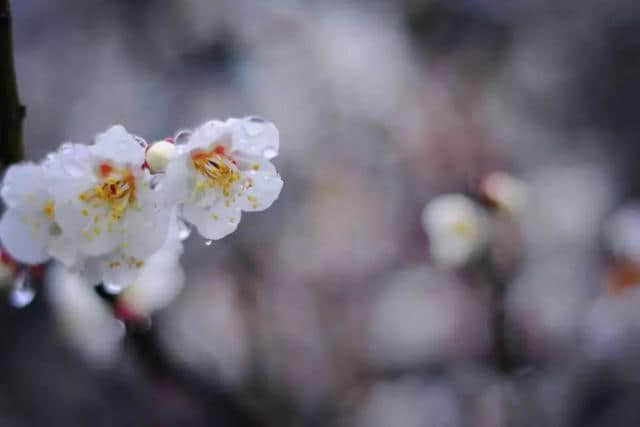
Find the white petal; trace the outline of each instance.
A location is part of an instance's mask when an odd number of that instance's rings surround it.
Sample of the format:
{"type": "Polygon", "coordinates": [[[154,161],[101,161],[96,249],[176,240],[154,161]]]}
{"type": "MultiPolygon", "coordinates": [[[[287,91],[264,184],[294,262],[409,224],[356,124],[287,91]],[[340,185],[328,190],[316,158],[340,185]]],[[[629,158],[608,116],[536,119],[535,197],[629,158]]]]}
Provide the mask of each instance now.
{"type": "Polygon", "coordinates": [[[269,160],[257,156],[237,155],[233,157],[240,169],[244,171],[245,175],[245,185],[246,187],[238,197],[239,199],[238,203],[242,210],[247,211],[260,211],[270,207],[273,202],[277,199],[284,183],[277,173],[275,167],[269,160]]]}
{"type": "Polygon", "coordinates": [[[102,206],[95,208],[89,203],[85,203],[79,200],[79,194],[89,188],[81,182],[70,182],[65,186],[61,186],[56,195],[56,220],[62,231],[75,246],[83,253],[90,256],[96,256],[103,255],[112,251],[117,247],[121,240],[122,226],[120,220],[114,223],[109,232],[108,220],[105,210],[102,206]]]}
{"type": "Polygon", "coordinates": [[[251,187],[245,189],[239,199],[239,205],[243,211],[260,211],[266,209],[272,205],[275,200],[279,197],[283,184],[282,179],[277,175],[259,172],[251,176],[251,187]]]}
{"type": "Polygon", "coordinates": [[[132,210],[127,213],[127,230],[124,234],[123,239],[127,253],[137,258],[144,259],[160,249],[165,241],[167,236],[170,216],[170,211],[162,207],[146,206],[141,210],[132,210]]]}
{"type": "Polygon", "coordinates": [[[184,272],[180,264],[179,259],[183,251],[182,242],[170,237],[162,248],[148,259],[135,282],[122,293],[121,298],[137,312],[148,313],[162,308],[170,303],[177,295],[183,287],[185,277],[184,272]]]}
{"type": "Polygon", "coordinates": [[[65,234],[59,234],[61,235],[54,236],[50,238],[48,246],[48,254],[69,268],[77,265],[81,261],[79,253],[76,246],[65,234]]]}
{"type": "Polygon", "coordinates": [[[185,200],[188,196],[192,188],[190,184],[193,171],[193,169],[189,167],[190,162],[188,153],[177,157],[170,161],[167,167],[163,180],[163,189],[166,193],[169,203],[179,203],[185,200]]]}
{"type": "Polygon", "coordinates": [[[118,163],[140,167],[144,164],[145,150],[135,139],[134,136],[128,133],[123,126],[117,125],[110,128],[102,134],[98,134],[95,139],[95,144],[90,147],[91,152],[96,156],[105,159],[111,160],[118,163]]]}
{"type": "Polygon", "coordinates": [[[184,147],[186,151],[198,148],[210,148],[214,143],[218,143],[228,148],[230,147],[231,141],[229,137],[225,137],[225,135],[230,135],[230,131],[223,122],[214,120],[207,122],[195,129],[191,137],[188,142],[184,147]]]}
{"type": "Polygon", "coordinates": [[[84,144],[78,144],[64,143],[55,153],[50,153],[42,164],[43,169],[50,187],[54,189],[62,183],[71,179],[76,179],[93,175],[93,156],[90,151],[88,146],[84,144]]]}
{"type": "Polygon", "coordinates": [[[220,239],[233,232],[237,227],[241,218],[241,211],[239,207],[233,204],[226,206],[224,199],[219,199],[219,201],[213,205],[197,205],[189,203],[185,203],[183,207],[183,213],[184,219],[195,225],[200,234],[207,239],[211,239],[215,240],[220,239]]]}
{"type": "Polygon", "coordinates": [[[33,163],[22,163],[10,167],[7,172],[3,180],[2,187],[0,191],[3,199],[9,207],[15,207],[20,204],[26,203],[32,200],[41,193],[45,191],[45,183],[42,168],[33,163]]]}
{"type": "Polygon", "coordinates": [[[30,218],[25,217],[26,214],[13,209],[8,209],[4,214],[0,222],[0,239],[6,250],[10,253],[12,257],[21,262],[29,264],[38,264],[46,261],[49,257],[46,251],[49,235],[48,224],[44,224],[36,228],[30,218]]]}
{"type": "Polygon", "coordinates": [[[144,264],[141,260],[133,259],[127,254],[121,251],[117,251],[112,254],[101,258],[99,265],[100,277],[100,281],[103,283],[109,283],[118,285],[124,288],[128,286],[136,280],[144,264]]]}
{"type": "Polygon", "coordinates": [[[233,138],[232,147],[232,152],[237,151],[252,155],[264,157],[270,159],[277,156],[279,151],[279,132],[275,125],[271,122],[256,118],[248,117],[249,118],[238,119],[232,118],[227,120],[226,124],[231,128],[233,138]]]}

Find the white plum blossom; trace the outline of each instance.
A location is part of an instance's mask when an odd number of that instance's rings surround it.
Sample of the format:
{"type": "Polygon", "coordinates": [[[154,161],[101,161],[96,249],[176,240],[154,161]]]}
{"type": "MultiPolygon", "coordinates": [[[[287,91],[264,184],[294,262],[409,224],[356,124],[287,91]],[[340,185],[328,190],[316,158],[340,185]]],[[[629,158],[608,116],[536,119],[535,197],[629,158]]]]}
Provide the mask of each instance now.
{"type": "Polygon", "coordinates": [[[124,283],[132,281],[147,258],[161,247],[166,237],[170,212],[162,192],[151,189],[149,173],[141,168],[145,159],[145,149],[121,126],[114,126],[97,136],[93,145],[64,143],[57,152],[50,154],[41,165],[28,163],[12,166],[8,171],[2,187],[2,196],[8,208],[0,223],[0,238],[10,254],[20,262],[34,264],[43,262],[52,256],[67,266],[80,270],[97,283],[103,281],[124,283]]]}
{"type": "Polygon", "coordinates": [[[260,211],[269,207],[279,195],[283,183],[270,159],[277,156],[279,148],[279,134],[274,124],[255,117],[239,119],[231,118],[224,122],[214,120],[206,123],[196,129],[184,145],[179,146],[180,152],[169,164],[166,170],[167,191],[183,203],[182,215],[185,220],[195,225],[201,235],[207,239],[220,239],[235,231],[241,218],[241,211],[260,211]]]}
{"type": "Polygon", "coordinates": [[[6,249],[14,259],[27,264],[37,264],[46,261],[49,257],[50,246],[64,246],[59,244],[60,236],[60,231],[54,222],[54,202],[53,197],[49,190],[50,183],[46,176],[44,170],[38,165],[30,162],[12,166],[5,175],[0,193],[6,206],[6,210],[0,222],[0,239],[6,249]]]}
{"type": "Polygon", "coordinates": [[[114,126],[96,137],[95,144],[88,146],[75,144],[48,161],[54,173],[56,220],[62,231],[80,253],[80,260],[86,262],[86,272],[94,272],[96,281],[123,283],[132,281],[147,258],[161,247],[167,234],[170,212],[162,191],[151,189],[150,176],[142,167],[145,160],[145,150],[132,135],[128,134],[122,126],[114,126]],[[55,167],[56,161],[61,164],[55,167]]]}
{"type": "Polygon", "coordinates": [[[424,228],[429,238],[430,252],[435,263],[447,267],[460,267],[469,261],[486,245],[488,238],[488,219],[485,213],[477,204],[467,197],[461,194],[446,194],[437,197],[430,201],[423,210],[422,221],[424,228]]]}
{"type": "Polygon", "coordinates": [[[143,312],[156,310],[172,299],[182,287],[184,276],[179,264],[185,227],[183,219],[195,225],[200,233],[208,239],[218,239],[236,230],[242,211],[258,211],[268,208],[278,196],[283,183],[270,160],[278,154],[279,136],[274,124],[254,117],[207,122],[193,132],[180,131],[176,138],[177,144],[170,138],[148,145],[140,138],[130,134],[119,124],[97,135],[92,145],[66,143],[39,164],[29,162],[11,166],[5,175],[0,193],[7,209],[0,221],[0,239],[9,254],[19,263],[39,264],[53,258],[90,285],[103,284],[115,294],[134,282],[135,288],[123,295],[123,300],[143,312]]]}

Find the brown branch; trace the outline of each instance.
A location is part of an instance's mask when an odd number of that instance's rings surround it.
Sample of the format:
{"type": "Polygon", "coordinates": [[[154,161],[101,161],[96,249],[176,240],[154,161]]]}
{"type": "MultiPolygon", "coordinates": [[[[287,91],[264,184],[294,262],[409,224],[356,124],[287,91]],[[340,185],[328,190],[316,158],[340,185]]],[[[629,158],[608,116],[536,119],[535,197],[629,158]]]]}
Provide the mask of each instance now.
{"type": "Polygon", "coordinates": [[[0,159],[5,167],[23,159],[22,130],[22,124],[25,114],[25,108],[20,102],[18,93],[13,54],[11,13],[9,0],[0,0],[0,159]]]}

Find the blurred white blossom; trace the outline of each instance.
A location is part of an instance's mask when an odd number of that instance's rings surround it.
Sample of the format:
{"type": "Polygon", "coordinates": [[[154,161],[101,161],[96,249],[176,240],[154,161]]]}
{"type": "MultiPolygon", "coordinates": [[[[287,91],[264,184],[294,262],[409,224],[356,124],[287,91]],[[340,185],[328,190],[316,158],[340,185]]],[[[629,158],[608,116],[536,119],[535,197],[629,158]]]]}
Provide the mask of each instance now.
{"type": "Polygon", "coordinates": [[[467,197],[461,194],[447,194],[436,197],[425,206],[422,215],[422,222],[429,239],[431,257],[436,263],[448,267],[458,267],[464,265],[486,245],[488,238],[488,220],[484,211],[477,204],[467,197]]]}
{"type": "Polygon", "coordinates": [[[54,312],[56,324],[72,346],[90,361],[100,365],[109,364],[117,355],[120,348],[120,340],[124,337],[125,329],[121,321],[115,319],[109,307],[106,302],[97,297],[93,288],[78,274],[71,272],[59,263],[55,263],[48,271],[46,287],[46,294],[54,312]]]}
{"type": "Polygon", "coordinates": [[[502,172],[493,172],[484,178],[482,185],[482,190],[485,196],[500,209],[505,212],[514,215],[522,213],[526,206],[527,200],[527,184],[523,181],[509,174],[502,172]]]}
{"type": "Polygon", "coordinates": [[[607,245],[614,255],[636,262],[640,262],[640,204],[636,202],[631,204],[625,205],[614,212],[607,220],[604,231],[607,245]]]}

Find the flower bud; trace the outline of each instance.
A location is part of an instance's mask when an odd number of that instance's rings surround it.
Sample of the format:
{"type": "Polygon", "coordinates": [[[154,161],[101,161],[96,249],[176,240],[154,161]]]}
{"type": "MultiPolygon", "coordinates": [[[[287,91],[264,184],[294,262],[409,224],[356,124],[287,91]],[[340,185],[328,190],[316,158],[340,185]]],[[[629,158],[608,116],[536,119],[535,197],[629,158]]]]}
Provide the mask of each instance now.
{"type": "Polygon", "coordinates": [[[151,144],[146,152],[146,162],[150,169],[151,173],[159,173],[164,172],[168,163],[176,154],[176,149],[174,144],[166,140],[162,140],[151,144]]]}

